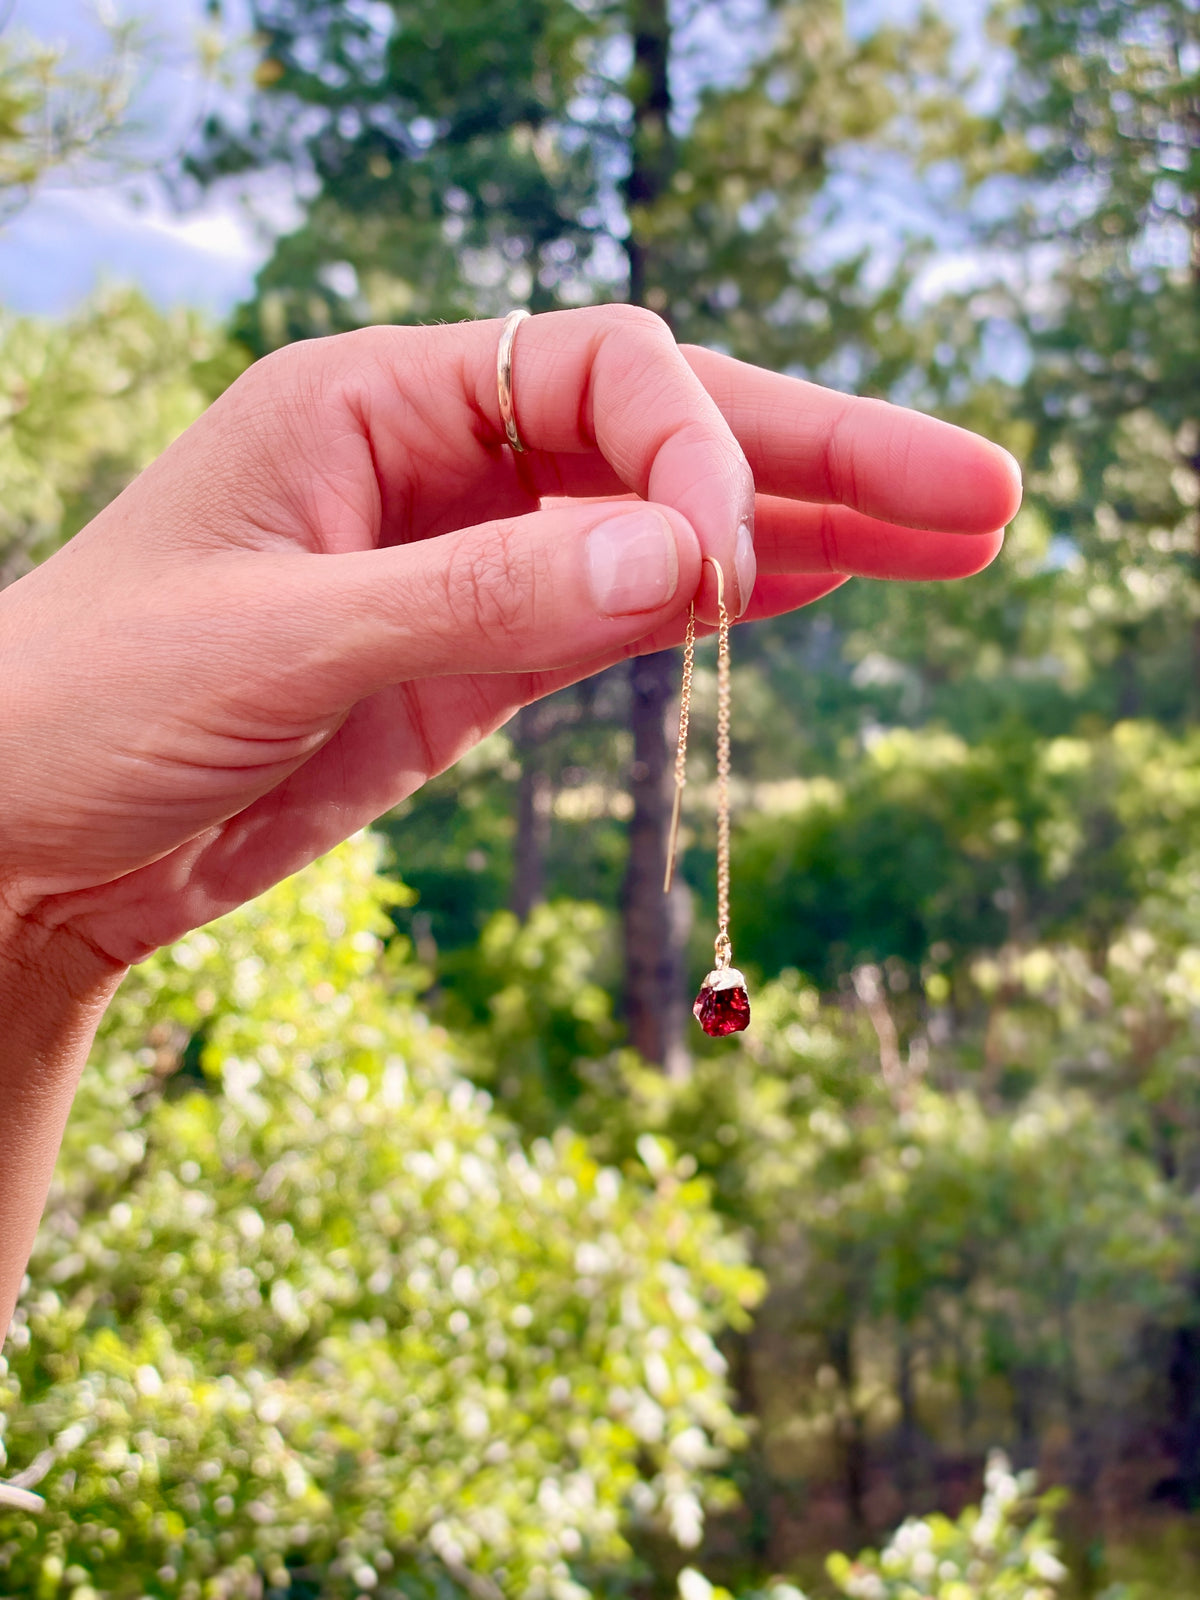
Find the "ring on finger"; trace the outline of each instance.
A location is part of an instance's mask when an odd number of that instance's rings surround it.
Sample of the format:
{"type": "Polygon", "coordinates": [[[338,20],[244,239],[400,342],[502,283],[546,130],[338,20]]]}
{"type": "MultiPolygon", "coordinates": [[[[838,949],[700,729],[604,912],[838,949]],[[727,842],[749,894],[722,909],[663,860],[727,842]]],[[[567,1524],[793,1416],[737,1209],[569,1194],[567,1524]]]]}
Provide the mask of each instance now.
{"type": "Polygon", "coordinates": [[[513,386],[513,355],[516,332],[521,322],[529,318],[530,313],[521,307],[510,311],[503,321],[497,355],[497,368],[499,407],[507,441],[514,451],[524,453],[527,447],[520,437],[516,419],[513,386]]]}

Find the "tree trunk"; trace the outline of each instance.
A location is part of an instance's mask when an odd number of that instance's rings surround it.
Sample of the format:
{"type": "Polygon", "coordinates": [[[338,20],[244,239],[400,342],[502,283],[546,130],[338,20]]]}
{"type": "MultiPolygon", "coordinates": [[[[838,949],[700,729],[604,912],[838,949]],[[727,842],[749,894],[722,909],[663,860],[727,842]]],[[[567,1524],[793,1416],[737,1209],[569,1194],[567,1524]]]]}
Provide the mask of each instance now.
{"type": "Polygon", "coordinates": [[[688,1004],[684,955],[689,904],[686,888],[678,878],[668,896],[662,891],[673,788],[673,756],[668,733],[676,687],[676,652],[661,652],[635,659],[631,666],[631,715],[634,737],[632,788],[634,805],[622,905],[626,972],[625,1001],[631,1044],[648,1060],[662,1066],[673,1077],[686,1076],[690,1063],[684,1039],[688,1004]]]}
{"type": "MultiPolygon", "coordinates": [[[[673,792],[671,770],[673,739],[670,723],[680,670],[678,652],[666,652],[631,663],[631,712],[634,752],[631,785],[634,807],[628,863],[623,889],[625,997],[631,1044],[648,1060],[662,1066],[672,1076],[685,1075],[690,1068],[686,1041],[687,1002],[684,950],[688,914],[687,891],[679,879],[669,898],[662,891],[673,792]]],[[[631,168],[624,187],[631,223],[628,245],[630,303],[646,305],[669,318],[669,309],[642,211],[653,206],[670,182],[674,156],[669,126],[671,104],[669,78],[670,25],[665,0],[631,0],[630,13],[634,60],[629,86],[633,126],[631,168]]]]}
{"type": "MultiPolygon", "coordinates": [[[[1168,1374],[1178,1497],[1184,1509],[1191,1512],[1200,1507],[1200,1329],[1190,1324],[1175,1328],[1172,1337],[1168,1374]]],[[[1200,1284],[1192,1283],[1193,1298],[1200,1298],[1200,1284]]]]}
{"type": "Polygon", "coordinates": [[[633,124],[630,172],[625,183],[625,193],[631,216],[627,252],[630,272],[629,293],[630,303],[648,306],[670,320],[667,297],[640,209],[650,209],[671,184],[675,155],[669,124],[671,101],[669,78],[670,26],[666,0],[631,0],[630,15],[633,49],[633,66],[628,87],[633,124]]]}
{"type": "Polygon", "coordinates": [[[1058,1325],[1063,1354],[1059,1385],[1070,1434],[1072,1461],[1071,1480],[1074,1532],[1078,1542],[1071,1565],[1076,1570],[1080,1594],[1087,1600],[1099,1593],[1104,1584],[1105,1562],[1104,1523],[1096,1497],[1104,1464],[1098,1407],[1085,1396],[1076,1351],[1073,1309],[1073,1286],[1066,1285],[1058,1307],[1058,1325]]]}
{"type": "Polygon", "coordinates": [[[841,1450],[846,1508],[856,1535],[866,1534],[867,1446],[864,1419],[857,1403],[857,1366],[855,1358],[853,1322],[848,1319],[830,1330],[827,1335],[830,1363],[838,1375],[845,1400],[844,1408],[837,1420],[836,1433],[841,1450]]]}
{"type": "MultiPolygon", "coordinates": [[[[962,1442],[962,1451],[965,1455],[971,1450],[978,1418],[978,1395],[974,1366],[961,1316],[954,1317],[952,1337],[954,1356],[955,1376],[959,1409],[959,1420],[962,1442]]],[[[965,1302],[966,1290],[960,1290],[961,1303],[965,1302]]]]}
{"type": "Polygon", "coordinates": [[[732,1355],[728,1374],[738,1416],[759,1419],[761,1425],[753,1430],[741,1454],[740,1463],[743,1475],[740,1499],[748,1523],[739,1543],[758,1569],[778,1565],[772,1558],[773,1527],[772,1506],[772,1486],[763,1445],[763,1405],[758,1390],[755,1362],[756,1340],[760,1325],[756,1320],[747,1330],[729,1335],[732,1355]]]}
{"type": "MultiPolygon", "coordinates": [[[[1190,234],[1190,270],[1194,313],[1200,316],[1200,202],[1193,189],[1190,234]]],[[[1192,691],[1191,698],[1192,720],[1200,723],[1200,607],[1192,623],[1192,691]]],[[[1200,96],[1189,95],[1184,102],[1182,119],[1187,127],[1193,162],[1200,151],[1200,96]]],[[[1185,54],[1192,46],[1195,40],[1177,35],[1175,42],[1175,64],[1179,83],[1191,81],[1193,75],[1190,69],[1185,69],[1185,54]]],[[[1192,448],[1186,462],[1195,477],[1200,481],[1200,418],[1192,418],[1192,448]]],[[[1196,518],[1195,524],[1191,581],[1194,588],[1200,587],[1200,518],[1196,518]]]]}
{"type": "Polygon", "coordinates": [[[545,860],[549,844],[553,793],[549,774],[546,770],[542,754],[543,734],[538,705],[524,707],[514,720],[513,731],[514,746],[521,768],[517,800],[513,882],[510,895],[510,909],[524,922],[533,908],[545,899],[545,860]]]}
{"type": "Polygon", "coordinates": [[[918,1485],[917,1460],[919,1444],[919,1427],[917,1418],[914,1350],[914,1341],[911,1327],[903,1323],[898,1327],[896,1354],[897,1371],[896,1377],[900,1416],[897,1440],[896,1482],[904,1502],[905,1513],[909,1514],[918,1485]]]}
{"type": "Polygon", "coordinates": [[[1010,1375],[1015,1433],[1013,1456],[1014,1464],[1021,1470],[1033,1469],[1038,1465],[1039,1445],[1039,1398],[1040,1376],[1032,1363],[1016,1363],[1010,1375]]]}

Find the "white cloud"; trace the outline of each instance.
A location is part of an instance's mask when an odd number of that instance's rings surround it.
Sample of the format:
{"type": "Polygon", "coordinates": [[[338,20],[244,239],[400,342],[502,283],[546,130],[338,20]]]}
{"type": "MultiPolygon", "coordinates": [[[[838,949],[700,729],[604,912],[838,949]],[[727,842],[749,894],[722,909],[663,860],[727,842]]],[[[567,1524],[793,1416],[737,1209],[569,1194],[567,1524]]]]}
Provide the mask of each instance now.
{"type": "Polygon", "coordinates": [[[254,276],[267,250],[235,206],[225,205],[179,217],[163,206],[135,209],[118,192],[65,190],[44,191],[0,233],[0,300],[7,308],[24,312],[61,315],[104,281],[127,281],[139,285],[151,299],[162,305],[193,304],[221,314],[251,291],[254,276]]]}
{"type": "MultiPolygon", "coordinates": [[[[214,194],[200,207],[181,214],[173,210],[151,175],[114,185],[71,183],[69,175],[43,189],[0,231],[0,304],[18,311],[58,315],[70,309],[103,281],[133,282],[161,305],[191,304],[221,315],[251,292],[255,273],[270,251],[270,234],[295,225],[299,215],[288,183],[281,175],[262,175],[252,184],[253,215],[236,194],[214,194]]],[[[122,0],[115,8],[120,15],[135,15],[144,23],[145,73],[133,106],[132,131],[125,145],[133,166],[147,172],[178,154],[211,94],[198,71],[193,36],[203,17],[198,0],[122,0]]],[[[106,49],[95,0],[16,0],[12,29],[62,46],[72,61],[85,62],[106,49]]]]}

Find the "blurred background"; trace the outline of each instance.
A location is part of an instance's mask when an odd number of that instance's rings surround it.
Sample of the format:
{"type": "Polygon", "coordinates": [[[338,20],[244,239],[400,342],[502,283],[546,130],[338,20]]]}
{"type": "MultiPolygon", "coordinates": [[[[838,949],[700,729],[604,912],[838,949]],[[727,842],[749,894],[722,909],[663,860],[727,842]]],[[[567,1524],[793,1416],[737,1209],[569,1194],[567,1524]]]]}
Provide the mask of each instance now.
{"type": "Polygon", "coordinates": [[[314,868],[137,968],[105,1020],[0,1373],[0,1587],[13,1596],[282,1600],[368,1595],[457,1600],[713,1597],[1176,1600],[1200,1594],[1200,410],[1200,11],[1195,0],[960,0],[927,10],[893,0],[144,0],[117,13],[68,0],[9,0],[0,21],[0,581],[13,582],[75,532],[257,356],[290,341],[382,321],[414,323],[631,298],[664,314],[679,337],[841,388],[913,404],[997,437],[1023,461],[1028,498],[994,567],[958,585],[851,583],[808,611],[734,634],[734,937],[755,1001],[750,1034],[709,1044],[686,1015],[713,936],[712,658],[700,648],[681,882],[660,895],[678,660],[646,657],[529,709],[463,763],[314,868]]]}

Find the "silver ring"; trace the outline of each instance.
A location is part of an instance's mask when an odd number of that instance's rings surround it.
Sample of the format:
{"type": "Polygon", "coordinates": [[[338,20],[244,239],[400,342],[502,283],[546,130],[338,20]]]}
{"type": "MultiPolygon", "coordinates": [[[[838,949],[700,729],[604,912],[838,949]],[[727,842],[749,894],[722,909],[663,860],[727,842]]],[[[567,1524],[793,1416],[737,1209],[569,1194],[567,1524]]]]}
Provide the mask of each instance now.
{"type": "Polygon", "coordinates": [[[521,439],[517,426],[513,394],[513,351],[516,332],[519,324],[531,315],[526,309],[518,308],[509,312],[503,322],[497,354],[497,371],[500,415],[503,422],[507,441],[514,451],[524,453],[527,448],[521,439]]]}

